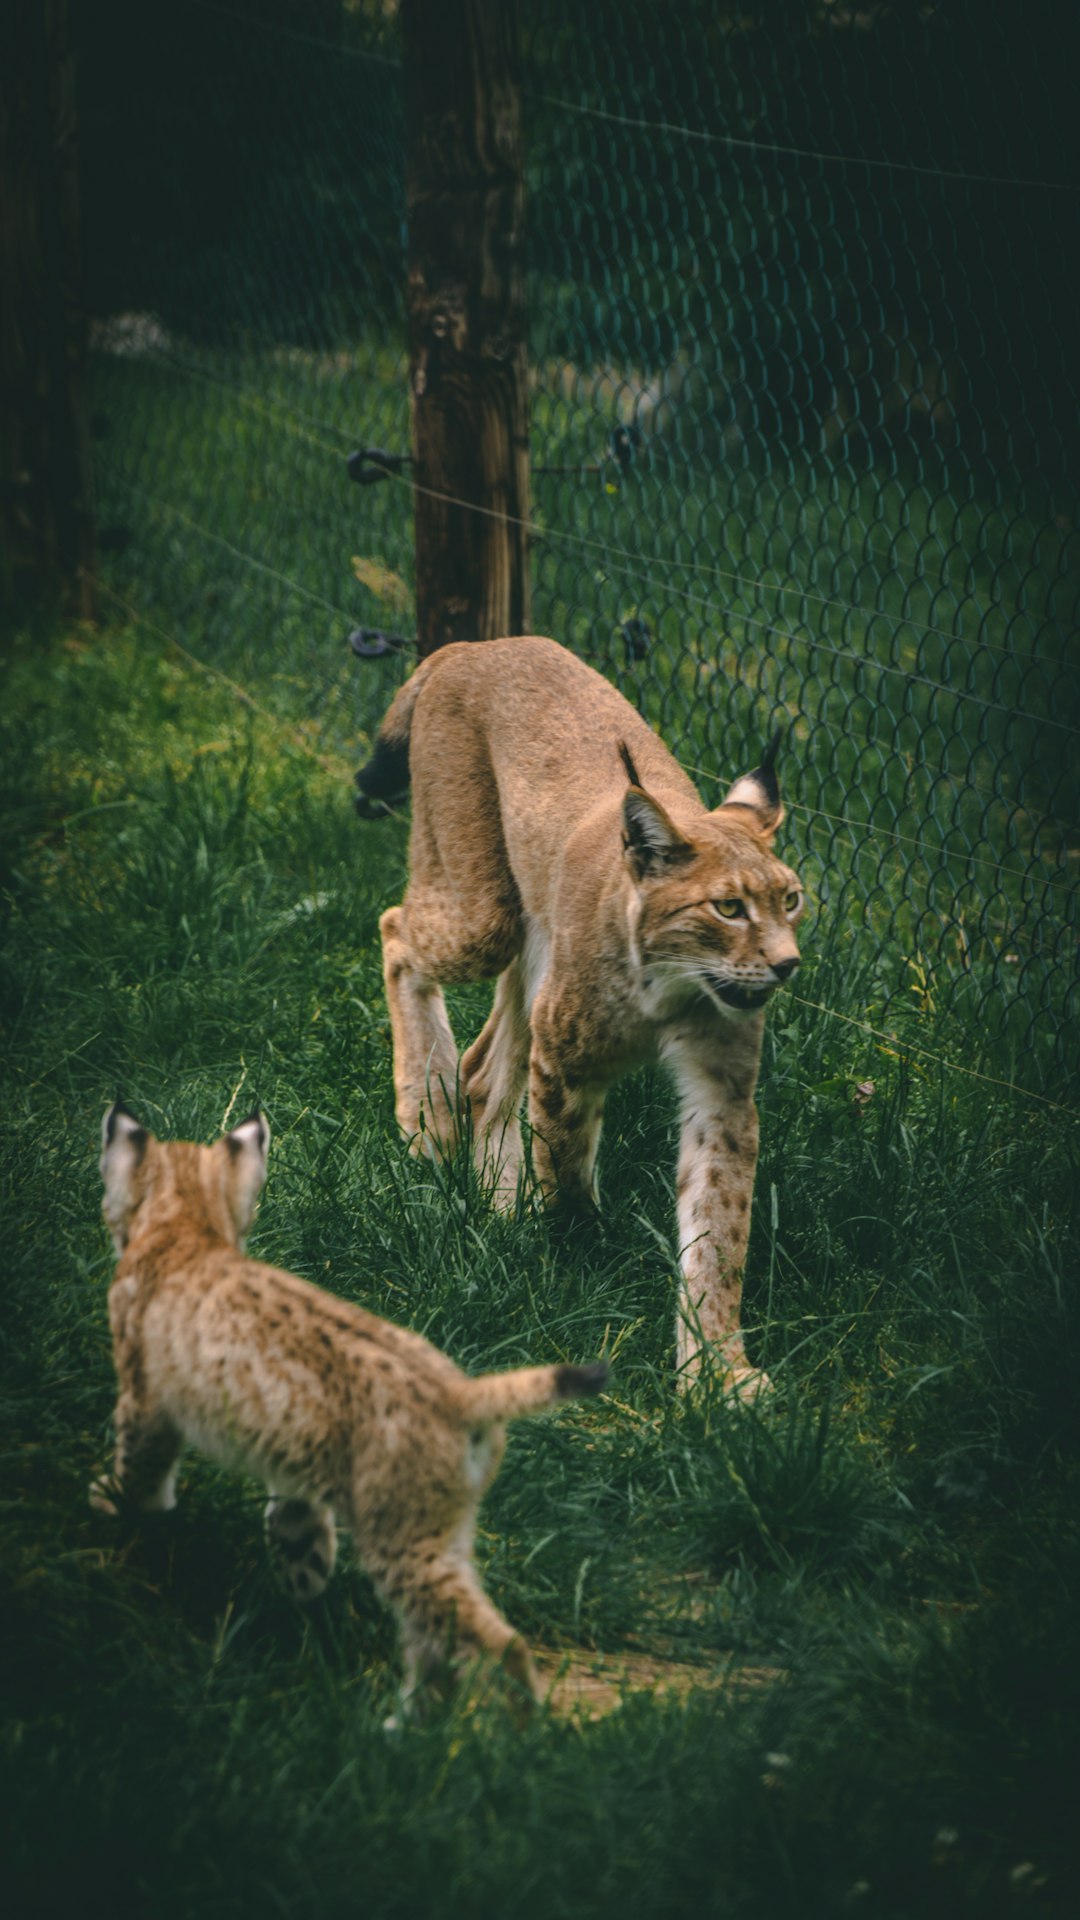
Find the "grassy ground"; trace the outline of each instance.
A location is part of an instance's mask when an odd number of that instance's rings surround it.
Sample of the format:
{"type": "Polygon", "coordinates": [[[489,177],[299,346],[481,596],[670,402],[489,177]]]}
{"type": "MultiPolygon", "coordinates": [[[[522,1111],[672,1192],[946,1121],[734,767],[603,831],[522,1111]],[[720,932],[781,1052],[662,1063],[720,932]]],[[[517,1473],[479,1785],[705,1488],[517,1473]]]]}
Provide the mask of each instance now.
{"type": "MultiPolygon", "coordinates": [[[[673,1397],[672,1117],[662,1085],[639,1078],[610,1102],[600,1225],[556,1238],[537,1217],[494,1218],[467,1170],[416,1166],[395,1135],[376,921],[403,883],[404,828],[357,824],[329,741],[253,711],[147,629],[21,634],[6,658],[3,698],[5,1013],[2,1616],[5,1885],[18,1913],[80,1912],[94,1893],[119,1913],[525,1915],[1062,1913],[1072,1911],[1079,1548],[1075,1298],[1066,1261],[1075,1206],[1076,1124],[1062,1113],[875,1039],[833,1014],[863,1018],[876,954],[818,915],[799,988],[773,1010],[761,1097],[763,1141],[746,1302],[753,1349],[778,1384],[769,1404],[745,1409],[673,1397]],[[427,1333],[470,1367],[613,1355],[614,1391],[604,1402],[515,1430],[479,1545],[493,1597],[538,1644],[696,1662],[706,1679],[732,1661],[776,1671],[772,1684],[668,1699],[639,1695],[596,1724],[543,1717],[520,1739],[497,1710],[461,1711],[397,1740],[378,1731],[394,1675],[394,1634],[349,1555],[322,1603],[304,1615],[275,1595],[262,1560],[257,1490],[191,1458],[175,1518],[129,1531],[89,1512],[85,1483],[108,1454],[112,1384],[105,1297],[112,1262],[98,1211],[97,1127],[116,1090],[160,1131],[207,1137],[259,1097],[276,1136],[254,1250],[427,1333]]],[[[262,706],[276,705],[272,666],[249,658],[244,679],[262,706]]],[[[456,1003],[463,1031],[480,1017],[475,993],[456,1003]]]]}

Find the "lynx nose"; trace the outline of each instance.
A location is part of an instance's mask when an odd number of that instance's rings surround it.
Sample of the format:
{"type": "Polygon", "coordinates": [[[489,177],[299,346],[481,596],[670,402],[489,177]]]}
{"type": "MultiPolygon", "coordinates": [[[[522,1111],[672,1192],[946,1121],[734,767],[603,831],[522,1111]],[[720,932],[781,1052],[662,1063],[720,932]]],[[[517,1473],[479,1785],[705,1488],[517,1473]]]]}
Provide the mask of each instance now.
{"type": "Polygon", "coordinates": [[[801,961],[796,957],[778,961],[771,963],[771,970],[778,982],[784,982],[797,970],[801,961]]]}

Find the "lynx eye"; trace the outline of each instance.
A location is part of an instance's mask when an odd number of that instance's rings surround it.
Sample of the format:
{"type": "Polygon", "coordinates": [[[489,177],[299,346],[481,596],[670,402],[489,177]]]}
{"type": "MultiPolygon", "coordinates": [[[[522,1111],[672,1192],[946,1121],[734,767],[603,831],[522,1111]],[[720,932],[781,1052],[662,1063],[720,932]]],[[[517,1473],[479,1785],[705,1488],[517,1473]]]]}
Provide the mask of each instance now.
{"type": "Polygon", "coordinates": [[[714,909],[721,918],[727,920],[732,920],[745,917],[745,908],[742,901],[737,896],[711,902],[714,909]]]}
{"type": "Polygon", "coordinates": [[[790,915],[795,913],[801,902],[801,892],[797,889],[792,889],[785,895],[783,904],[785,912],[790,915]]]}

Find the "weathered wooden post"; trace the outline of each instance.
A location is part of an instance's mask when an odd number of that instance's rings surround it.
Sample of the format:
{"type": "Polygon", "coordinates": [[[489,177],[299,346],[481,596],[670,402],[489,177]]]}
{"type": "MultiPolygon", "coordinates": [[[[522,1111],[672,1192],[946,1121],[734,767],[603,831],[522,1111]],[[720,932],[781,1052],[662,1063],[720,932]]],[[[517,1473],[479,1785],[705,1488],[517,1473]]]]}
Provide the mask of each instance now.
{"type": "Polygon", "coordinates": [[[529,630],[527,524],[529,512],[528,421],[524,332],[523,155],[520,91],[521,45],[519,0],[402,0],[406,111],[410,358],[418,650],[422,658],[450,640],[480,640],[529,630]]]}
{"type": "Polygon", "coordinates": [[[93,617],[93,527],[89,439],[84,387],[85,327],[80,301],[79,204],[75,109],[75,80],[68,0],[21,0],[21,4],[0,9],[0,556],[0,595],[6,599],[65,590],[72,609],[84,617],[93,617]]]}

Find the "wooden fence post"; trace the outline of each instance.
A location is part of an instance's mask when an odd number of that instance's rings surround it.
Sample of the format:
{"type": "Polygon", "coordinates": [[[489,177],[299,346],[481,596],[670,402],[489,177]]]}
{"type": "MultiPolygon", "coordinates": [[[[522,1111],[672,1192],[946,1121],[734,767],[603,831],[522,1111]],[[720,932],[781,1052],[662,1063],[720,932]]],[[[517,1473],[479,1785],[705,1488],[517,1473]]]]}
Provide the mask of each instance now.
{"type": "Polygon", "coordinates": [[[89,437],[84,387],[85,326],[80,297],[79,208],[74,66],[68,0],[24,0],[0,13],[0,548],[4,557],[0,593],[5,600],[64,591],[73,610],[85,619],[94,617],[93,563],[94,538],[89,437]]]}
{"type": "Polygon", "coordinates": [[[450,641],[484,639],[529,631],[528,545],[529,487],[523,252],[524,185],[520,89],[521,47],[519,0],[402,0],[406,109],[410,359],[418,649],[421,658],[450,641]]]}

